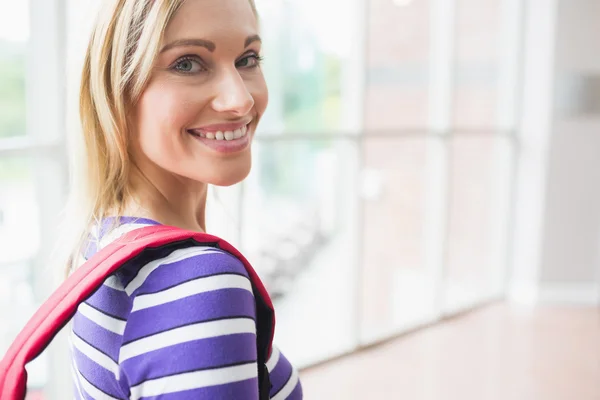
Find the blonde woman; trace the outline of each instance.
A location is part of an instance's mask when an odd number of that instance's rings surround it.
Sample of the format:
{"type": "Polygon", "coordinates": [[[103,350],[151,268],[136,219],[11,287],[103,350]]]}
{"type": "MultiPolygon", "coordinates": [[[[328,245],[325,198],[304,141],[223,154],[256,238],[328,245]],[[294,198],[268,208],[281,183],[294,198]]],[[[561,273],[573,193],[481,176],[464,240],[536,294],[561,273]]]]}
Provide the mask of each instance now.
{"type": "MultiPolygon", "coordinates": [[[[261,42],[253,0],[104,0],[86,53],[80,95],[80,117],[85,151],[79,156],[86,161],[73,171],[82,178],[72,186],[82,195],[75,198],[77,231],[70,258],[72,270],[123,233],[147,225],[162,224],[201,232],[205,231],[205,209],[208,185],[228,186],[242,181],[251,169],[251,143],[269,98],[260,65],[261,42]]],[[[73,320],[71,336],[74,386],[76,399],[260,399],[259,382],[267,369],[270,379],[266,399],[302,399],[302,391],[297,372],[275,347],[263,371],[257,362],[256,305],[245,268],[238,259],[218,248],[176,243],[138,258],[107,279],[102,287],[80,306],[73,320]]]]}

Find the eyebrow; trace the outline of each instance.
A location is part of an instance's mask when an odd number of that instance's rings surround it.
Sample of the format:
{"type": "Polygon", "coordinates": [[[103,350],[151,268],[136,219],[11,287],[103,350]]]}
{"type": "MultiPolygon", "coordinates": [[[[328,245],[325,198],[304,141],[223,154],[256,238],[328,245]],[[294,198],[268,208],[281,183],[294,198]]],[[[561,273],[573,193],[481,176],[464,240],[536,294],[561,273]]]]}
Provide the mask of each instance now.
{"type": "Polygon", "coordinates": [[[259,35],[252,35],[248,37],[247,37],[244,44],[244,47],[247,47],[254,42],[257,41],[262,43],[262,40],[259,35]]]}
{"type": "MultiPolygon", "coordinates": [[[[216,48],[215,43],[211,41],[203,39],[180,39],[172,42],[164,46],[159,52],[162,53],[176,47],[190,46],[203,47],[207,49],[212,53],[216,48]]],[[[257,41],[262,42],[262,40],[259,35],[251,35],[246,38],[244,43],[244,47],[248,47],[252,43],[257,41]]]]}

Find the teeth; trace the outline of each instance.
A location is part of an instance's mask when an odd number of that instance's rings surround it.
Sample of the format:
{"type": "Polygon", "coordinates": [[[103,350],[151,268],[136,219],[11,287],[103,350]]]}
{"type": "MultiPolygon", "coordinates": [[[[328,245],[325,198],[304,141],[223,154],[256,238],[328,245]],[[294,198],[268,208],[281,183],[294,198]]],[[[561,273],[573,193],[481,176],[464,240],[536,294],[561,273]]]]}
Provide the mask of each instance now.
{"type": "Polygon", "coordinates": [[[240,128],[233,131],[227,131],[207,132],[189,131],[197,136],[204,138],[216,140],[225,140],[229,141],[238,139],[245,136],[248,131],[248,126],[244,126],[240,128]]]}

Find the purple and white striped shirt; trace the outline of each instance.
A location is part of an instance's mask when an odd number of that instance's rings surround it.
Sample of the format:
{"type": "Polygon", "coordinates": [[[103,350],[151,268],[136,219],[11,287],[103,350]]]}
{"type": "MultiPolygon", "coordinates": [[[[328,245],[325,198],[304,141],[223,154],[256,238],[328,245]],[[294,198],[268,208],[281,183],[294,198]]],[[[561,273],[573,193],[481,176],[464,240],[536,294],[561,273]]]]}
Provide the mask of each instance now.
{"type": "MultiPolygon", "coordinates": [[[[159,399],[163,400],[202,399],[258,399],[258,377],[254,299],[250,280],[242,263],[232,255],[220,249],[189,244],[182,247],[164,247],[126,264],[113,275],[85,302],[80,305],[72,321],[71,340],[75,399],[159,399]]],[[[272,385],[270,396],[275,400],[302,400],[302,390],[297,371],[274,346],[267,364],[272,385]]],[[[106,226],[98,232],[98,246],[91,246],[85,258],[91,257],[95,252],[126,232],[158,222],[145,219],[122,218],[118,227],[106,234],[106,226]]]]}

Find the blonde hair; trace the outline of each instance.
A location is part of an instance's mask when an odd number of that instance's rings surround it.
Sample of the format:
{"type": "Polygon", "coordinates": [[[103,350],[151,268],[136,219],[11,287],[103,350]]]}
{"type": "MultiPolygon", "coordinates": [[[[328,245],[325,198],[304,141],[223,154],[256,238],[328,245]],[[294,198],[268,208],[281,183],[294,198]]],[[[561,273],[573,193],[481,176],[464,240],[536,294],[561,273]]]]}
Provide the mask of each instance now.
{"type": "MultiPolygon", "coordinates": [[[[67,272],[78,266],[81,253],[93,226],[108,216],[119,216],[123,214],[124,201],[129,198],[128,184],[132,166],[129,156],[128,141],[128,110],[137,102],[149,79],[167,26],[185,0],[103,0],[103,6],[97,17],[85,56],[79,94],[80,149],[72,149],[71,182],[71,193],[66,211],[61,242],[63,260],[67,259],[67,272]]],[[[250,0],[253,10],[256,16],[254,1],[250,0]]]]}
{"type": "Polygon", "coordinates": [[[139,98],[151,74],[153,65],[160,49],[164,31],[175,13],[185,0],[104,0],[95,22],[84,59],[79,92],[79,138],[77,148],[71,149],[71,191],[63,228],[62,246],[67,259],[67,272],[80,263],[80,256],[92,227],[110,214],[120,215],[123,211],[124,201],[128,196],[128,183],[131,167],[128,144],[128,110],[139,98]]]}

